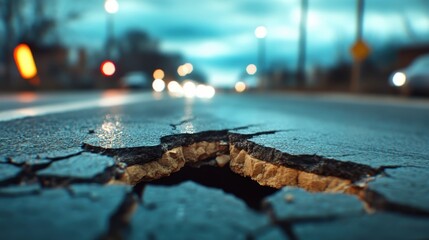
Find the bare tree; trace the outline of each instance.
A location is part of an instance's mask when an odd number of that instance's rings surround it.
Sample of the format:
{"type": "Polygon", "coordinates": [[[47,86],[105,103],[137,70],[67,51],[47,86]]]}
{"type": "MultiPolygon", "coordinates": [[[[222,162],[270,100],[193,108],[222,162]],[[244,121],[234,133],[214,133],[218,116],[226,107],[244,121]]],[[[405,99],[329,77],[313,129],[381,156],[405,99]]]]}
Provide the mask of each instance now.
{"type": "Polygon", "coordinates": [[[13,73],[15,70],[13,62],[13,50],[16,45],[21,42],[25,42],[29,44],[33,47],[37,47],[54,44],[59,45],[61,40],[58,33],[59,25],[80,17],[80,13],[87,5],[89,1],[79,1],[79,4],[73,4],[74,7],[67,11],[67,14],[60,16],[56,14],[57,11],[56,6],[59,1],[53,0],[0,0],[0,21],[4,26],[3,36],[4,41],[0,42],[2,53],[0,60],[0,64],[4,63],[5,69],[2,86],[9,87],[13,77],[13,73]]]}

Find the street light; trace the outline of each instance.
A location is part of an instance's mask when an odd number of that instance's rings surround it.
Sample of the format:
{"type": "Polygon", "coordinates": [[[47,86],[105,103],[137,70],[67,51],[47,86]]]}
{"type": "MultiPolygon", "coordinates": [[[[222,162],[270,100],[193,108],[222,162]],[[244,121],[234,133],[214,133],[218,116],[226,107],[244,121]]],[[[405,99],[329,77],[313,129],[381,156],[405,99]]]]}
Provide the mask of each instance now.
{"type": "Polygon", "coordinates": [[[22,78],[26,79],[27,80],[33,85],[38,85],[40,84],[40,80],[37,76],[37,68],[34,59],[33,55],[29,46],[26,44],[20,43],[14,50],[14,59],[20,74],[22,78]]]}
{"type": "Polygon", "coordinates": [[[265,38],[267,34],[267,30],[265,26],[258,26],[255,30],[255,36],[260,39],[261,39],[265,38]]]}
{"type": "Polygon", "coordinates": [[[106,0],[104,5],[106,12],[107,12],[111,14],[112,14],[116,13],[119,9],[119,5],[117,1],[115,0],[106,0]]]}
{"type": "Polygon", "coordinates": [[[103,75],[107,77],[113,76],[116,71],[116,67],[114,63],[112,61],[106,60],[101,64],[100,69],[103,75]]]}
{"type": "Polygon", "coordinates": [[[258,40],[258,62],[257,66],[259,69],[259,75],[258,73],[259,79],[259,85],[263,87],[266,83],[264,85],[263,80],[263,75],[265,71],[266,46],[265,39],[267,35],[267,28],[264,26],[259,26],[255,29],[254,33],[256,37],[258,40]]]}
{"type": "Polygon", "coordinates": [[[104,6],[105,10],[107,13],[107,38],[106,45],[108,58],[112,58],[113,52],[112,54],[114,43],[114,21],[113,17],[115,13],[117,13],[119,9],[119,5],[117,1],[118,0],[106,0],[104,6]]]}
{"type": "Polygon", "coordinates": [[[306,56],[307,34],[307,26],[308,4],[309,6],[308,1],[310,0],[301,0],[301,5],[299,32],[298,52],[297,65],[297,80],[298,86],[305,86],[306,82],[306,75],[305,71],[306,65],[306,56]]]}

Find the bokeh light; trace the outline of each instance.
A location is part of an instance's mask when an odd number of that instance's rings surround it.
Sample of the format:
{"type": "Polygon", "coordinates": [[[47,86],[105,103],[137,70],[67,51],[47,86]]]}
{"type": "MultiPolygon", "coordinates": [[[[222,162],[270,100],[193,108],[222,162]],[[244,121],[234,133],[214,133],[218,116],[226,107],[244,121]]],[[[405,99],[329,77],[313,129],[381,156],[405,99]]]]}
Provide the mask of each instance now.
{"type": "Polygon", "coordinates": [[[246,89],[246,84],[243,82],[240,81],[236,83],[235,86],[235,90],[240,93],[245,91],[246,89]]]}
{"type": "Polygon", "coordinates": [[[107,12],[111,14],[117,13],[119,9],[119,5],[117,1],[115,0],[106,0],[104,5],[106,12],[107,12]]]}
{"type": "Polygon", "coordinates": [[[187,63],[183,65],[184,69],[185,70],[187,74],[189,74],[193,72],[193,65],[191,63],[187,63]]]}
{"type": "Polygon", "coordinates": [[[177,70],[179,76],[183,77],[191,73],[192,73],[193,69],[193,65],[190,63],[185,63],[187,64],[180,65],[177,70]]]}
{"type": "Polygon", "coordinates": [[[210,86],[206,86],[204,92],[204,98],[208,98],[209,99],[214,97],[216,92],[214,87],[210,86]]]}
{"type": "Polygon", "coordinates": [[[177,70],[178,75],[182,77],[186,76],[187,74],[186,67],[185,69],[184,65],[180,65],[177,70]]]}
{"type": "Polygon", "coordinates": [[[196,93],[196,87],[195,83],[194,83],[191,81],[186,81],[183,85],[183,89],[185,97],[190,98],[191,98],[195,97],[196,93]]]}
{"type": "Polygon", "coordinates": [[[215,95],[215,89],[211,86],[200,84],[199,84],[196,89],[196,96],[199,98],[205,98],[209,99],[214,97],[213,96],[215,95]]]}
{"type": "Polygon", "coordinates": [[[26,44],[20,44],[15,48],[14,53],[14,59],[15,61],[21,76],[25,79],[30,79],[36,76],[37,74],[37,70],[33,56],[31,51],[28,45],[26,44]]]}
{"type": "Polygon", "coordinates": [[[397,87],[399,87],[403,86],[406,82],[406,75],[402,72],[396,72],[393,77],[392,79],[392,83],[397,87]]]}
{"type": "Polygon", "coordinates": [[[156,79],[164,79],[165,75],[163,70],[161,69],[156,69],[153,73],[153,78],[156,79]]]}
{"type": "Polygon", "coordinates": [[[246,67],[246,71],[249,75],[253,75],[257,72],[257,68],[256,65],[252,64],[250,64],[246,67]]]}
{"type": "Polygon", "coordinates": [[[200,98],[203,98],[204,97],[204,93],[206,86],[202,84],[198,84],[200,85],[197,85],[196,92],[196,96],[200,98]]]}
{"type": "Polygon", "coordinates": [[[161,79],[155,79],[152,84],[152,87],[155,92],[162,92],[165,88],[165,82],[161,79]]]}
{"type": "Polygon", "coordinates": [[[267,33],[267,30],[265,26],[258,26],[255,30],[255,35],[256,37],[261,39],[266,37],[267,33]]]}
{"type": "Polygon", "coordinates": [[[103,75],[107,76],[111,76],[116,72],[116,68],[114,63],[112,61],[106,60],[101,65],[100,69],[103,75]]]}
{"type": "Polygon", "coordinates": [[[169,82],[167,87],[169,92],[173,94],[181,94],[183,93],[183,89],[181,85],[177,82],[175,81],[171,81],[169,82]]]}

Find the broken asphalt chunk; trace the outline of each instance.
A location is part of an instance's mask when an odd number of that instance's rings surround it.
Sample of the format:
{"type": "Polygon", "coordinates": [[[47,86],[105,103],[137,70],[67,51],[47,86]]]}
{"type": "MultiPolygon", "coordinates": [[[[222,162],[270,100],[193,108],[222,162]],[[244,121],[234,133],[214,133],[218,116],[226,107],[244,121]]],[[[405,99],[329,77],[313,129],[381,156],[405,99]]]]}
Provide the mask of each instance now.
{"type": "Polygon", "coordinates": [[[120,204],[124,196],[130,191],[130,187],[124,186],[78,185],[80,186],[71,186],[72,190],[80,193],[72,196],[66,189],[44,189],[40,194],[34,195],[26,195],[14,198],[12,202],[8,197],[0,197],[0,215],[5,217],[0,218],[0,232],[3,239],[27,239],[29,238],[38,240],[49,239],[95,239],[108,230],[108,219],[120,204]],[[91,195],[96,196],[95,198],[87,197],[91,195]]]}

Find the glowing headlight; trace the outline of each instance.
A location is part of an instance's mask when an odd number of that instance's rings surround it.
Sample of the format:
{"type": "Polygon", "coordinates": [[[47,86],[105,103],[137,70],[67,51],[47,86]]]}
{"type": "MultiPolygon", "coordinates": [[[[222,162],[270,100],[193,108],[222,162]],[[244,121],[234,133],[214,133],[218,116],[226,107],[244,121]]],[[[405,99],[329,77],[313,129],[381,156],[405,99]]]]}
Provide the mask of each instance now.
{"type": "Polygon", "coordinates": [[[392,82],[395,85],[393,86],[399,87],[403,86],[406,82],[407,79],[405,73],[401,72],[397,72],[393,75],[392,82]]]}

